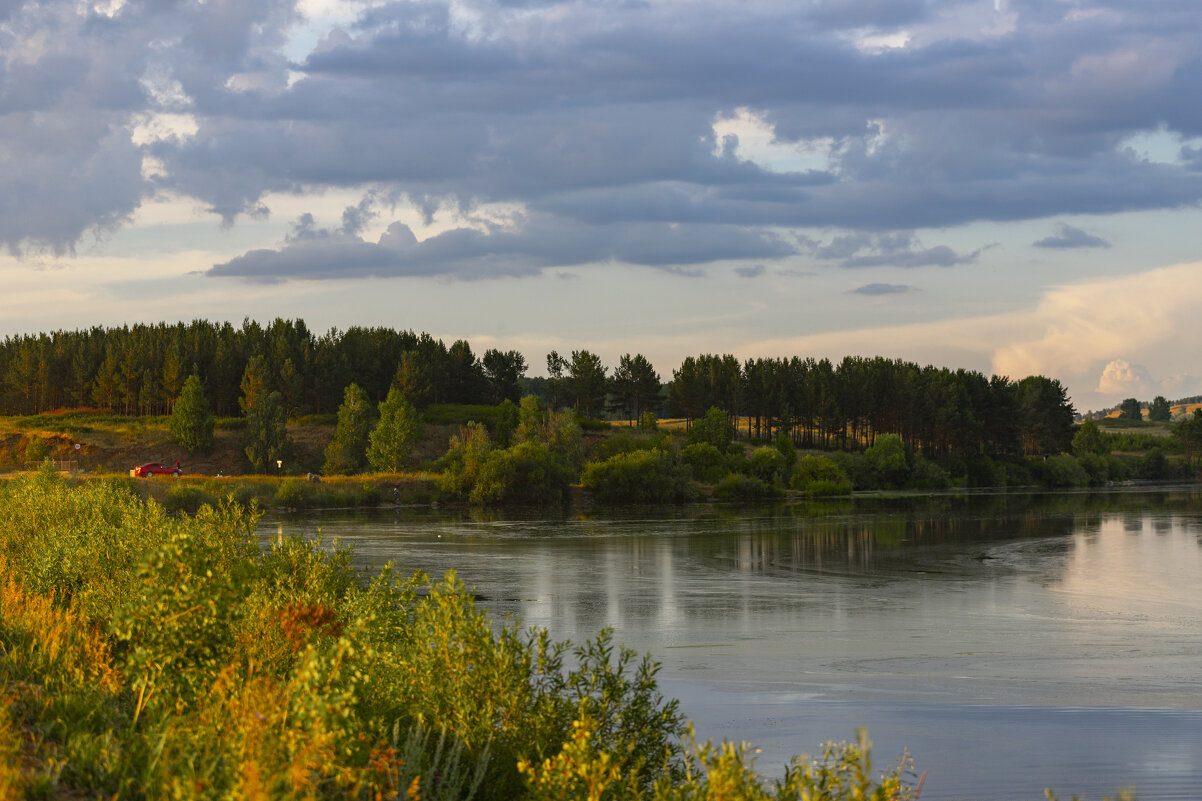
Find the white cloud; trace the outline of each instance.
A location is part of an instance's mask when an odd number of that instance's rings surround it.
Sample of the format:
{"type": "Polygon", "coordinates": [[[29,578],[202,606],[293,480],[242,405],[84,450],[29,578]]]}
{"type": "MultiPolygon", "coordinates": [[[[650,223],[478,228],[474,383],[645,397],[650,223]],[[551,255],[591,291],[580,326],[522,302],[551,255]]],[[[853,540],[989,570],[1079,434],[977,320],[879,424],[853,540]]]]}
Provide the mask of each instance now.
{"type": "Polygon", "coordinates": [[[1137,364],[1133,365],[1122,359],[1116,359],[1107,364],[1102,373],[1096,391],[1106,395],[1117,395],[1122,394],[1130,397],[1143,398],[1149,397],[1153,384],[1152,377],[1144,366],[1137,364]]]}

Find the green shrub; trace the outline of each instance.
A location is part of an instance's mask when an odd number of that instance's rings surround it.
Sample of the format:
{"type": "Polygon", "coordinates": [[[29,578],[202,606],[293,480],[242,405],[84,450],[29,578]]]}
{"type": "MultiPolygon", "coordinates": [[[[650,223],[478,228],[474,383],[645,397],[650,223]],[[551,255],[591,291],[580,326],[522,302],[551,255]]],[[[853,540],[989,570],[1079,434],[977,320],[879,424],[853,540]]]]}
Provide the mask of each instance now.
{"type": "Polygon", "coordinates": [[[762,446],[755,449],[750,455],[746,472],[750,475],[768,484],[782,483],[789,468],[785,456],[773,446],[762,446]]]}
{"type": "Polygon", "coordinates": [[[638,503],[663,503],[684,501],[694,496],[694,490],[686,467],[675,462],[672,457],[660,451],[638,450],[618,454],[604,461],[586,464],[581,480],[582,485],[600,501],[607,503],[627,502],[638,503]]]}
{"type": "Polygon", "coordinates": [[[878,477],[881,484],[886,487],[899,487],[904,485],[909,475],[909,467],[905,447],[900,437],[895,434],[883,434],[876,437],[873,445],[865,451],[864,456],[878,477]]]}
{"type": "Polygon", "coordinates": [[[195,514],[202,505],[216,505],[217,499],[199,486],[188,484],[173,484],[168,490],[164,502],[164,506],[168,511],[195,514]]]}
{"type": "Polygon", "coordinates": [[[490,504],[539,504],[562,503],[567,501],[574,472],[562,457],[545,444],[537,442],[523,442],[511,448],[491,451],[484,460],[469,495],[471,502],[490,504]]]}
{"type": "Polygon", "coordinates": [[[23,454],[25,465],[29,467],[35,467],[49,457],[49,449],[44,440],[39,436],[31,436],[27,441],[23,454]]]}
{"type": "Polygon", "coordinates": [[[806,495],[819,497],[850,494],[852,490],[852,483],[840,467],[831,459],[821,456],[808,454],[800,458],[794,469],[791,481],[791,488],[806,495]]]}
{"type": "MultiPolygon", "coordinates": [[[[951,485],[947,472],[933,461],[924,457],[920,454],[915,454],[912,458],[912,463],[908,484],[911,488],[931,490],[945,489],[951,485]]],[[[1004,475],[995,469],[992,473],[992,483],[987,486],[1000,486],[1004,481],[1004,475]]]]}
{"type": "Polygon", "coordinates": [[[1086,474],[1089,486],[1103,486],[1109,481],[1109,468],[1107,458],[1094,452],[1083,451],[1075,457],[1086,474]]]}
{"type": "Polygon", "coordinates": [[[732,442],[735,435],[734,427],[728,415],[723,411],[715,407],[711,407],[702,418],[693,422],[687,433],[687,439],[690,444],[697,443],[709,443],[724,453],[732,442]]]}
{"type": "Polygon", "coordinates": [[[778,498],[784,495],[783,490],[775,486],[753,477],[737,473],[732,473],[718,482],[713,489],[714,498],[733,500],[762,500],[778,498]]]}
{"type": "Polygon", "coordinates": [[[844,451],[835,451],[824,454],[824,457],[835,463],[844,473],[851,482],[855,490],[867,490],[876,489],[882,486],[877,472],[864,453],[852,453],[844,451]]]}
{"type": "Polygon", "coordinates": [[[1168,478],[1171,474],[1167,457],[1163,448],[1155,447],[1147,451],[1140,459],[1135,469],[1135,475],[1142,479],[1153,480],[1168,478]]]}
{"type": "Polygon", "coordinates": [[[618,454],[657,449],[659,442],[659,437],[638,436],[627,433],[616,433],[605,438],[592,448],[591,461],[596,462],[604,461],[618,454]]]}
{"type": "Polygon", "coordinates": [[[318,493],[317,486],[301,479],[289,478],[280,482],[276,490],[273,503],[278,506],[297,509],[310,508],[318,505],[318,493]]]}
{"type": "Polygon", "coordinates": [[[1072,488],[1089,486],[1089,476],[1077,459],[1067,453],[1041,459],[1037,457],[1032,457],[1029,462],[1034,477],[1045,486],[1056,488],[1072,488]]]}
{"type": "Polygon", "coordinates": [[[730,470],[727,465],[727,457],[714,445],[707,442],[698,442],[686,446],[681,451],[681,461],[690,468],[693,478],[704,483],[715,483],[729,474],[730,470]]]}

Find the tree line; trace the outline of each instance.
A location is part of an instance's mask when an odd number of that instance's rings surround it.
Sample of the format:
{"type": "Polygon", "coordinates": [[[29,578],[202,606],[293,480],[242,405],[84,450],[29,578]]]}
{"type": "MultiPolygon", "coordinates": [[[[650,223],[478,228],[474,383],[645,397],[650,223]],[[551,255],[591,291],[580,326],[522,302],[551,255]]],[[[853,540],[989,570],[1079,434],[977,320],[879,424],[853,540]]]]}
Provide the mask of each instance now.
{"type": "Polygon", "coordinates": [[[335,414],[352,382],[376,405],[395,388],[418,410],[436,404],[496,404],[536,393],[549,408],[572,407],[583,417],[637,420],[647,415],[701,419],[711,407],[725,411],[744,437],[770,440],[782,434],[801,447],[856,451],[870,447],[881,434],[897,434],[912,448],[939,459],[1060,453],[1071,446],[1075,413],[1064,388],[1057,380],[1035,375],[1018,380],[879,357],[847,357],[840,361],[797,357],[740,361],[729,354],[687,357],[666,383],[645,356],[625,354],[611,370],[588,350],[546,354],[546,378],[528,378],[526,358],[517,351],[488,350],[478,356],[464,339],[447,344],[424,333],[380,327],[355,327],[315,334],[300,320],[277,319],[265,326],[247,319],[240,327],[201,320],[11,336],[0,342],[0,410],[5,414],[33,414],[60,408],[91,407],[128,415],[169,414],[190,375],[199,378],[212,415],[245,417],[260,399],[277,394],[285,415],[335,414]]]}

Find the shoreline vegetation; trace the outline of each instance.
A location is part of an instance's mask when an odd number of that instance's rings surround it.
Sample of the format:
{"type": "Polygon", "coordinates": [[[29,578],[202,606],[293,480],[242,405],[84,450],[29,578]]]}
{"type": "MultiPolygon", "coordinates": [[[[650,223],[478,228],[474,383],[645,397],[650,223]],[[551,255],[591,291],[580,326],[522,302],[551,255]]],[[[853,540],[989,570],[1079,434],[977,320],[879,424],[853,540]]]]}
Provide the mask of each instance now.
{"type": "Polygon", "coordinates": [[[274,320],[268,327],[246,319],[241,327],[200,321],[7,337],[0,345],[0,473],[35,468],[45,460],[72,474],[123,473],[138,464],[159,461],[215,480],[177,482],[162,502],[188,512],[225,498],[224,477],[240,477],[236,495],[287,508],[357,505],[400,504],[464,503],[486,506],[556,506],[580,501],[615,504],[846,496],[852,492],[1033,487],[1060,488],[1196,478],[1202,456],[1202,409],[1185,402],[1125,400],[1112,419],[1079,419],[1064,388],[1056,379],[1032,375],[1018,379],[876,357],[738,359],[713,353],[686,358],[665,381],[644,356],[625,354],[611,370],[588,350],[546,354],[546,377],[530,378],[523,353],[490,349],[478,357],[464,339],[450,344],[414,331],[357,327],[315,336],[301,320],[274,320]]]}
{"type": "Polygon", "coordinates": [[[898,800],[919,798],[922,779],[905,756],[884,770],[874,769],[867,737],[828,746],[816,758],[796,757],[772,782],[757,773],[750,745],[697,743],[675,702],[659,694],[655,664],[615,644],[607,630],[578,645],[552,642],[545,631],[490,620],[452,573],[433,581],[420,573],[407,577],[390,565],[371,577],[354,571],[347,551],[300,539],[256,540],[257,511],[229,499],[188,514],[171,514],[158,502],[137,497],[126,479],[73,480],[46,466],[0,485],[0,798],[128,798],[583,799],[695,799],[898,800]]]}
{"type": "MultiPolygon", "coordinates": [[[[169,510],[194,513],[204,504],[215,505],[229,496],[246,506],[254,499],[259,508],[302,509],[433,506],[584,507],[637,503],[759,502],[888,494],[937,494],[985,490],[1037,490],[1196,480],[1202,447],[1202,413],[1176,423],[1116,423],[1088,420],[1068,427],[1065,452],[1037,455],[979,453],[971,458],[932,459],[894,434],[881,434],[859,450],[802,449],[780,431],[771,441],[738,436],[742,421],[713,406],[698,420],[658,420],[648,411],[637,424],[585,419],[568,409],[549,410],[533,395],[516,404],[506,401],[494,406],[431,406],[420,412],[409,406],[405,433],[394,436],[378,467],[369,463],[370,438],[381,426],[369,418],[351,435],[339,419],[299,419],[279,424],[285,457],[255,473],[246,456],[245,419],[220,420],[204,448],[192,453],[178,443],[171,418],[120,416],[81,410],[0,419],[0,479],[36,469],[44,462],[77,478],[123,481],[141,496],[154,498],[169,510]],[[179,459],[184,477],[131,478],[132,466],[153,460],[172,465],[179,459]],[[332,466],[340,474],[321,474],[332,466]]],[[[385,452],[382,435],[374,447],[385,452]]]]}

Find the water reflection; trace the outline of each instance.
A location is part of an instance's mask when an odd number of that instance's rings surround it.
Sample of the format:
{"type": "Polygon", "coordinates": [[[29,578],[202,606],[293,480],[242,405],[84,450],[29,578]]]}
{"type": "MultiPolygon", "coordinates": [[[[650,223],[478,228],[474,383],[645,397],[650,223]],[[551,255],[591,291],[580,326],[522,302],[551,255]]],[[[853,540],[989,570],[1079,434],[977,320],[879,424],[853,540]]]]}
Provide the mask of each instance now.
{"type": "Polygon", "coordinates": [[[991,769],[999,798],[1040,797],[1044,785],[1095,796],[1136,780],[1143,799],[1168,799],[1202,772],[1202,687],[1195,675],[1202,634],[1202,517],[1195,489],[1175,491],[861,501],[748,510],[718,506],[517,520],[496,512],[331,515],[265,520],[263,531],[337,538],[355,547],[359,564],[392,562],[437,576],[453,568],[498,616],[515,615],[561,639],[582,640],[610,625],[620,641],[661,661],[664,685],[697,721],[702,734],[752,739],[774,761],[866,724],[886,755],[908,746],[939,779],[924,788],[924,799],[955,798],[957,785],[978,790],[991,769]]]}

